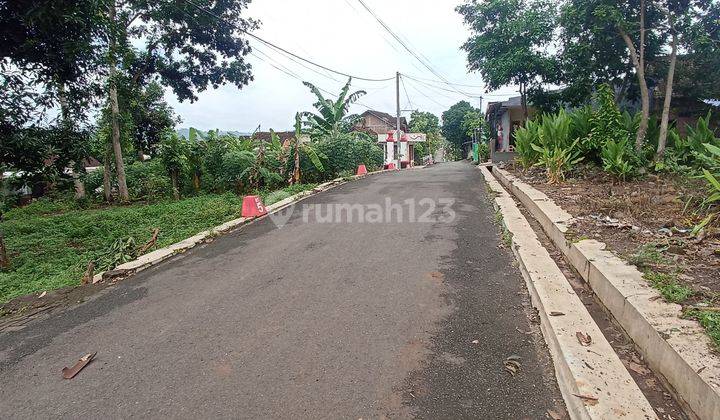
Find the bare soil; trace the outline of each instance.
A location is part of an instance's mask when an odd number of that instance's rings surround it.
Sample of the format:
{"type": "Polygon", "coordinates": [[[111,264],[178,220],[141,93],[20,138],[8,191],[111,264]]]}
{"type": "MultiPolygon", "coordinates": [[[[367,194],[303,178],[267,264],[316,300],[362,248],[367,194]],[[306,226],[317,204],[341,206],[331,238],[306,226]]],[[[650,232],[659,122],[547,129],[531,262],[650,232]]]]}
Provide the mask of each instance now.
{"type": "Polygon", "coordinates": [[[718,301],[720,290],[720,216],[715,215],[712,220],[698,236],[691,231],[710,214],[697,208],[705,192],[703,181],[668,175],[650,175],[642,179],[618,182],[597,168],[583,167],[561,184],[547,184],[544,172],[540,170],[524,171],[518,168],[509,167],[510,172],[546,194],[565,210],[577,219],[569,234],[571,239],[596,239],[607,244],[608,248],[624,259],[636,264],[641,271],[659,273],[671,275],[680,284],[691,288],[694,292],[683,304],[692,304],[702,301],[718,301]]]}

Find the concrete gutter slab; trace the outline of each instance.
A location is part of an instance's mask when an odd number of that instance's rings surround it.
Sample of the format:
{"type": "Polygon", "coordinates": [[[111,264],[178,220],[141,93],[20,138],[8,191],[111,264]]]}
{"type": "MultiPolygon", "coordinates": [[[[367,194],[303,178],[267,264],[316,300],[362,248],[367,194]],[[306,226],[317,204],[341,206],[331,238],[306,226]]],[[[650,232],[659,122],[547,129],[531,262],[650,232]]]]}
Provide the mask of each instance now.
{"type": "Polygon", "coordinates": [[[590,286],[598,298],[634,342],[640,352],[654,371],[663,377],[689,409],[698,417],[704,419],[720,419],[720,358],[712,349],[712,342],[698,323],[692,320],[682,319],[682,306],[663,301],[661,295],[646,282],[642,273],[606,249],[605,244],[594,240],[570,241],[565,237],[568,227],[572,222],[572,217],[544,194],[505,171],[495,167],[491,171],[503,185],[515,195],[537,220],[556,246],[590,286]]]}
{"type": "Polygon", "coordinates": [[[554,362],[557,380],[572,419],[602,419],[613,418],[646,419],[657,418],[651,406],[628,372],[555,262],[539,241],[534,231],[520,211],[512,198],[485,167],[479,167],[490,189],[496,194],[495,205],[502,214],[505,226],[512,235],[512,249],[516,256],[530,292],[533,304],[537,308],[541,322],[541,328],[554,362]],[[577,336],[578,332],[590,335],[592,341],[589,346],[582,345],[577,336]],[[551,312],[561,312],[562,316],[552,316],[551,312]]]}

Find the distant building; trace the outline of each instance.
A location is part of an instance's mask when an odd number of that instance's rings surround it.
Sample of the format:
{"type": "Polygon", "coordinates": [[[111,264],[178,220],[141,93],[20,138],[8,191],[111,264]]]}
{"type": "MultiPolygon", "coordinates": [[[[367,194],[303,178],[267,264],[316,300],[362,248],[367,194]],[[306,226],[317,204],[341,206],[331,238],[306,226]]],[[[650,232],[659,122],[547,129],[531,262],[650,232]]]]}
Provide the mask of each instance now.
{"type": "MultiPolygon", "coordinates": [[[[486,112],[486,120],[495,136],[490,143],[491,158],[494,161],[502,160],[503,161],[512,159],[515,148],[515,130],[523,126],[524,115],[522,107],[521,96],[512,97],[505,101],[493,102],[489,102],[486,112]]],[[[536,111],[534,107],[528,104],[528,118],[532,117],[536,111]]]]}
{"type": "MultiPolygon", "coordinates": [[[[360,115],[360,119],[353,127],[353,131],[365,132],[373,136],[381,134],[385,135],[389,132],[397,129],[396,117],[387,113],[373,110],[369,110],[360,115]]],[[[405,117],[401,117],[400,122],[402,132],[409,132],[407,121],[405,117]]]]}
{"type": "MultiPolygon", "coordinates": [[[[268,142],[271,141],[271,132],[267,131],[258,131],[251,135],[252,140],[256,140],[268,142]]],[[[279,139],[281,143],[283,143],[288,140],[292,139],[296,136],[294,131],[282,131],[280,132],[275,132],[279,139]]]]}

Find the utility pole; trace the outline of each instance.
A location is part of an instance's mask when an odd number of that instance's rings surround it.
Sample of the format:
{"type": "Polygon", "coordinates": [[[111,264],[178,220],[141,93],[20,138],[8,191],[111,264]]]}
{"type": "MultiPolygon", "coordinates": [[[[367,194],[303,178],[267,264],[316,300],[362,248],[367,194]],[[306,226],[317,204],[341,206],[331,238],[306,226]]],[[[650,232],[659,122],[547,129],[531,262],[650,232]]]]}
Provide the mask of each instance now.
{"type": "Polygon", "coordinates": [[[400,94],[400,72],[396,72],[396,137],[394,146],[395,156],[397,160],[397,170],[401,169],[401,165],[400,152],[401,149],[400,144],[401,137],[400,133],[401,127],[401,117],[400,94]]]}

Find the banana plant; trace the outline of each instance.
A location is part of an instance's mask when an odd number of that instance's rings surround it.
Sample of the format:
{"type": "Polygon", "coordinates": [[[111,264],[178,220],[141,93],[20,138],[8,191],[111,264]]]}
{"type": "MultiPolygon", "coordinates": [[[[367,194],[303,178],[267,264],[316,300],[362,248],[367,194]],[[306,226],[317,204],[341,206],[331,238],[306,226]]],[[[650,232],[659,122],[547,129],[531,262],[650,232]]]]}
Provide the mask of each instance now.
{"type": "Polygon", "coordinates": [[[187,160],[193,179],[193,187],[196,193],[200,190],[201,184],[202,167],[203,159],[207,150],[207,143],[202,133],[198,130],[191,127],[189,130],[189,146],[187,152],[187,160]]]}
{"type": "Polygon", "coordinates": [[[353,116],[348,115],[350,106],[366,93],[362,89],[349,94],[352,78],[349,78],[336,100],[327,99],[316,86],[308,82],[303,82],[311,91],[316,97],[318,101],[313,104],[318,113],[308,112],[301,112],[300,116],[305,119],[305,125],[310,129],[310,134],[314,137],[320,137],[327,136],[336,137],[342,132],[342,128],[348,125],[352,122],[353,116]]]}
{"type": "Polygon", "coordinates": [[[270,130],[271,136],[271,141],[267,144],[261,140],[255,150],[256,156],[250,167],[245,170],[242,175],[243,177],[247,176],[249,184],[251,188],[257,189],[263,186],[267,187],[283,181],[283,177],[281,172],[282,168],[279,163],[279,158],[282,148],[279,138],[273,130],[270,130]]]}
{"type": "Polygon", "coordinates": [[[295,135],[288,148],[289,152],[287,156],[292,156],[293,162],[293,170],[288,184],[293,185],[301,182],[301,173],[300,160],[301,154],[307,156],[312,165],[320,172],[324,172],[324,167],[318,154],[314,144],[310,141],[303,141],[304,134],[302,128],[303,125],[301,113],[297,113],[295,119],[295,135]]]}

